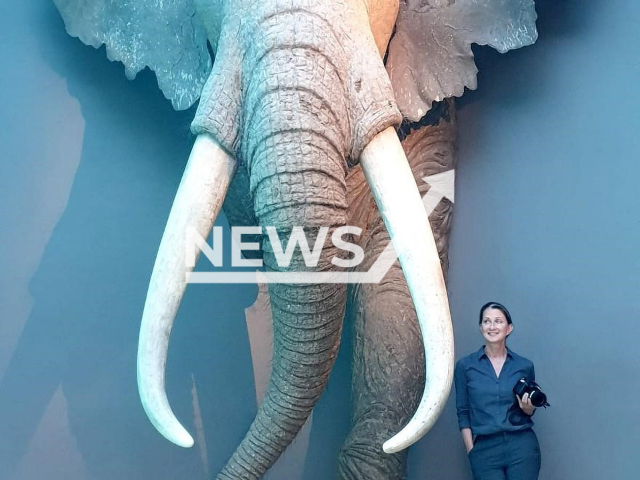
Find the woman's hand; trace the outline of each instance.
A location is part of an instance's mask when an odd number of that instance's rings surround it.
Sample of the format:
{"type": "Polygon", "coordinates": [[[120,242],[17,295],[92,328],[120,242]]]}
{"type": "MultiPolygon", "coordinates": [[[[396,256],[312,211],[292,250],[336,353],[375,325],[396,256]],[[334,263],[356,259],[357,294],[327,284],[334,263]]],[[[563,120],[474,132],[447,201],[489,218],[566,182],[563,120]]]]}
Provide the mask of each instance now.
{"type": "Polygon", "coordinates": [[[533,415],[534,412],[536,407],[532,404],[530,399],[529,397],[529,393],[525,393],[521,398],[516,395],[516,397],[518,400],[520,409],[527,415],[529,416],[533,415]]]}
{"type": "Polygon", "coordinates": [[[463,428],[461,431],[462,436],[465,447],[467,454],[474,448],[472,432],[470,428],[463,428]]]}

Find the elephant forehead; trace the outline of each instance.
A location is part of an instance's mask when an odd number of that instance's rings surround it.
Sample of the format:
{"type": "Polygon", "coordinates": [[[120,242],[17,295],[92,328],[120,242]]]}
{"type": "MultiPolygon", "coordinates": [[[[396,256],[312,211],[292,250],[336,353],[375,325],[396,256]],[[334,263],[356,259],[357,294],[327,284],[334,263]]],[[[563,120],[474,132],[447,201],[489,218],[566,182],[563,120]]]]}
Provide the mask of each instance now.
{"type": "Polygon", "coordinates": [[[237,149],[250,130],[263,126],[275,129],[275,122],[262,119],[279,118],[290,121],[283,129],[304,128],[297,124],[304,115],[331,116],[326,125],[338,125],[346,140],[343,145],[338,145],[341,154],[356,160],[364,147],[375,135],[389,126],[399,124],[401,119],[394,101],[390,82],[372,36],[366,5],[360,0],[329,2],[311,2],[307,0],[290,0],[286,2],[265,2],[252,5],[239,1],[240,7],[229,13],[223,27],[212,73],[205,87],[192,129],[196,133],[206,131],[215,137],[230,152],[239,153],[237,149]]]}

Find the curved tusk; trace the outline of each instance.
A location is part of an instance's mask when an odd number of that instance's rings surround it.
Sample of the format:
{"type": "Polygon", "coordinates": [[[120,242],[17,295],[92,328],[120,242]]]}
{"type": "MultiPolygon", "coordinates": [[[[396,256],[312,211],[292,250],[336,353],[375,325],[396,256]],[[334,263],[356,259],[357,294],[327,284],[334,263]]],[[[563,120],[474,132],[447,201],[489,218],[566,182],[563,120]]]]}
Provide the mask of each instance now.
{"type": "Polygon", "coordinates": [[[169,405],[165,390],[165,368],[170,332],[186,287],[186,275],[193,270],[193,266],[187,266],[185,255],[188,240],[187,229],[192,228],[203,238],[207,238],[220,210],[236,167],[236,160],[225,152],[211,136],[205,134],[197,136],[173,204],[161,242],[151,277],[140,329],[137,363],[137,374],[139,394],[146,413],[152,423],[165,438],[182,447],[192,447],[194,440],[176,418],[169,405]]]}
{"type": "Polygon", "coordinates": [[[450,392],[454,366],[453,334],[447,294],[437,249],[429,221],[411,170],[395,130],[390,126],[374,138],[363,151],[360,161],[362,168],[399,258],[414,304],[423,338],[426,366],[426,380],[422,399],[412,419],[399,433],[384,443],[383,450],[387,453],[397,452],[412,445],[432,427],[442,411],[450,392]]]}

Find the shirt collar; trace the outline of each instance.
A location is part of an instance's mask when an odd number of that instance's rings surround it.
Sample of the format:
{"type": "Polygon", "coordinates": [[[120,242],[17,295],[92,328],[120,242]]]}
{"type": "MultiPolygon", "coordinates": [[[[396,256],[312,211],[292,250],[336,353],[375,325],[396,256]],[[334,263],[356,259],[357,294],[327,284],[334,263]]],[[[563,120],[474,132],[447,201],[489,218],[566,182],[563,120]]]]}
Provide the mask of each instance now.
{"type": "MultiPolygon", "coordinates": [[[[479,360],[483,357],[484,357],[488,358],[485,352],[485,345],[482,345],[478,351],[476,353],[478,361],[479,360]]],[[[507,346],[506,348],[507,352],[507,356],[513,359],[513,353],[507,346]]]]}

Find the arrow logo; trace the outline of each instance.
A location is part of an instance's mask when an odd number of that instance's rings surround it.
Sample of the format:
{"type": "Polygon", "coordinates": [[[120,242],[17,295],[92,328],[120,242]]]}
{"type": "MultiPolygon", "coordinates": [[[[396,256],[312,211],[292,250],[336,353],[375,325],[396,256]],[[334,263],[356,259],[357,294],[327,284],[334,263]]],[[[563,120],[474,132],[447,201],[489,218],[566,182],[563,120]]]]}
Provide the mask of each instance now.
{"type": "MultiPolygon", "coordinates": [[[[427,193],[421,198],[428,217],[433,211],[444,197],[454,203],[454,195],[455,171],[456,170],[452,169],[441,173],[422,178],[431,187],[427,193]]],[[[371,268],[370,270],[364,273],[360,272],[355,272],[351,273],[348,283],[379,283],[387,272],[395,262],[398,257],[391,241],[390,241],[371,268]]]]}

